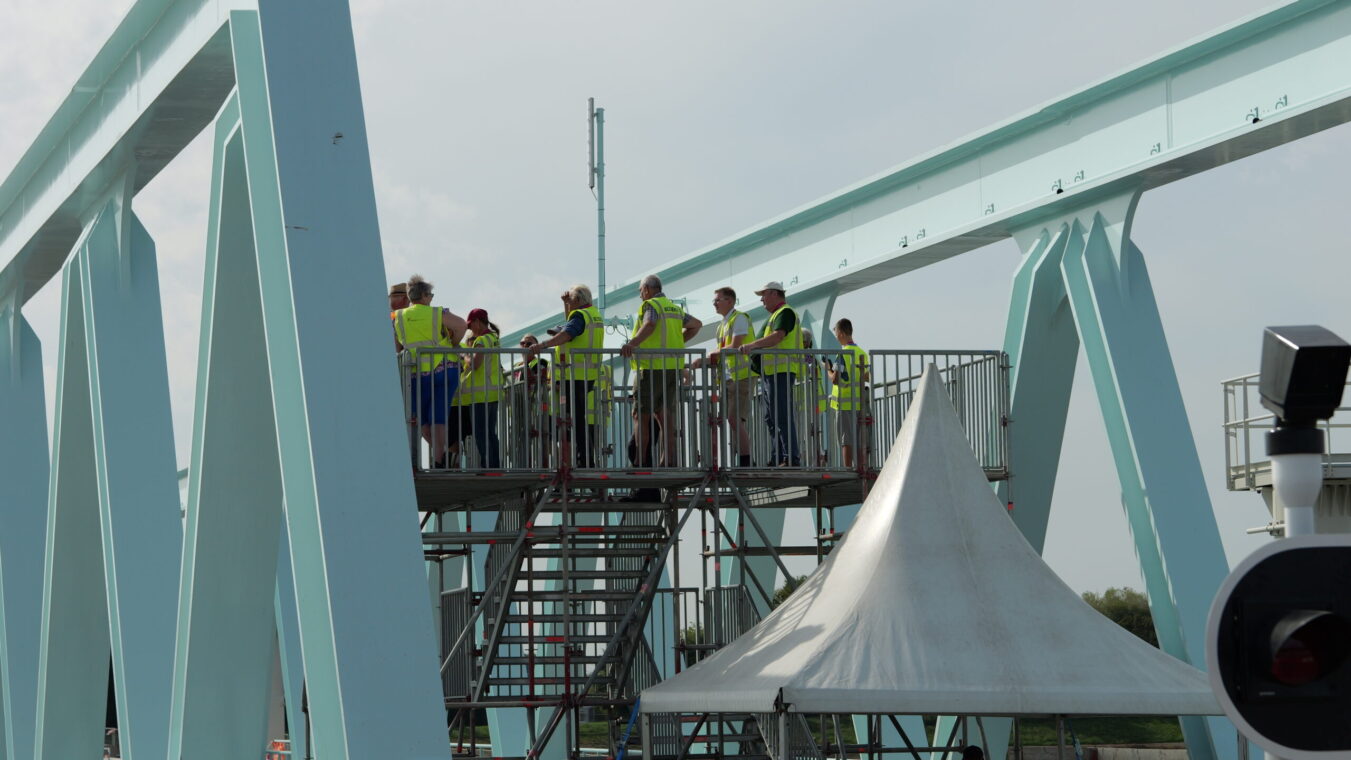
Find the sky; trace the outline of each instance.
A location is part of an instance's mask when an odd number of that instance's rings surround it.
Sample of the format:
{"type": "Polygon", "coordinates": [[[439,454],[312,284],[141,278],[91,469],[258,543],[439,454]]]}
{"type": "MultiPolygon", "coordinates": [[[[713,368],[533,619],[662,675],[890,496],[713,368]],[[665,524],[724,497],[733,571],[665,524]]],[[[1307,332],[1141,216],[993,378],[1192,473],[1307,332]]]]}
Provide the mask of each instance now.
{"type": "MultiPolygon", "coordinates": [[[[426,0],[351,0],[386,268],[391,282],[418,271],[437,285],[438,301],[460,313],[483,306],[507,332],[554,307],[561,287],[595,278],[595,202],[586,184],[587,97],[606,109],[608,279],[616,283],[1112,74],[1271,5],[1259,0],[1132,1],[1034,0],[1017,3],[759,0],[505,2],[426,0]]],[[[1341,220],[1351,192],[1351,128],[1343,126],[1147,193],[1139,204],[1133,236],[1146,257],[1218,524],[1231,564],[1267,539],[1243,533],[1269,519],[1258,495],[1225,491],[1221,380],[1256,371],[1263,325],[1317,323],[1351,337],[1345,287],[1351,272],[1341,220]]],[[[1018,247],[1004,241],[840,298],[833,313],[853,319],[859,344],[873,348],[1000,348],[1018,247]]],[[[7,174],[125,12],[131,0],[7,0],[0,48],[0,172],[7,174]]],[[[1045,553],[1048,563],[1077,591],[1142,585],[1091,380],[1080,360],[1045,553]]],[[[157,242],[177,447],[184,465],[190,439],[211,155],[208,139],[199,138],[136,198],[135,209],[157,242]]],[[[54,395],[59,286],[56,279],[24,309],[42,340],[50,406],[54,395]]],[[[383,309],[383,297],[375,304],[333,304],[333,308],[383,309]]]]}

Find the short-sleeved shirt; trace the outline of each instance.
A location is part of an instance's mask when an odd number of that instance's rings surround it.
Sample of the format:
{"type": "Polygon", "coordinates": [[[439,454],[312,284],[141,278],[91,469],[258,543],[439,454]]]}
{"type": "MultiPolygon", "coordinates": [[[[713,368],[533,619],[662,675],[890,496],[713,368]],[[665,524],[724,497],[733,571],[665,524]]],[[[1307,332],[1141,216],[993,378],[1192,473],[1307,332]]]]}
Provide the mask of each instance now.
{"type": "Polygon", "coordinates": [[[795,312],[791,309],[781,309],[775,317],[771,320],[769,332],[781,331],[786,335],[796,327],[797,323],[797,318],[795,312]]]}
{"type": "Polygon", "coordinates": [[[563,332],[565,332],[573,338],[580,336],[584,331],[586,327],[586,320],[584,315],[578,310],[563,327],[563,332]]]}
{"type": "Polygon", "coordinates": [[[751,331],[751,323],[749,317],[743,312],[729,311],[727,315],[723,317],[723,323],[731,322],[727,335],[733,339],[738,336],[749,336],[751,331]]]}

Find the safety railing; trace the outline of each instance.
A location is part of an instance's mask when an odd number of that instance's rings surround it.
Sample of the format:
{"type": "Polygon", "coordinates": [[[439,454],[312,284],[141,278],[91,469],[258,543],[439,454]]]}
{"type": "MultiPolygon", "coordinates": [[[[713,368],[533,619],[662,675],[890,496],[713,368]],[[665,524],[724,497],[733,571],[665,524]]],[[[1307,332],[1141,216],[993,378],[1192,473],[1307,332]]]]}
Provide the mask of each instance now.
{"type": "Polygon", "coordinates": [[[424,348],[416,362],[406,354],[401,363],[410,448],[415,468],[423,470],[552,470],[564,464],[573,469],[656,471],[786,467],[800,469],[856,470],[881,466],[911,402],[925,366],[935,364],[983,467],[997,475],[1007,473],[1008,365],[999,351],[871,351],[865,363],[841,349],[753,351],[748,355],[711,356],[701,349],[640,350],[627,357],[615,348],[571,351],[561,366],[555,354],[529,363],[523,348],[424,348]],[[471,369],[496,363],[501,373],[471,369]]]}
{"type": "MultiPolygon", "coordinates": [[[[1264,434],[1273,428],[1276,416],[1260,404],[1258,372],[1223,381],[1226,483],[1229,490],[1257,490],[1271,485],[1271,463],[1266,454],[1264,434]]],[[[1331,419],[1318,423],[1325,437],[1324,478],[1351,478],[1351,431],[1351,407],[1341,405],[1331,419]]]]}
{"type": "Polygon", "coordinates": [[[879,467],[889,452],[906,413],[913,402],[919,382],[926,368],[931,365],[936,368],[979,462],[991,478],[1008,476],[1009,364],[1003,351],[970,351],[940,350],[930,351],[878,350],[870,353],[872,385],[871,392],[873,425],[881,434],[876,437],[876,447],[870,460],[875,467],[879,467]]]}

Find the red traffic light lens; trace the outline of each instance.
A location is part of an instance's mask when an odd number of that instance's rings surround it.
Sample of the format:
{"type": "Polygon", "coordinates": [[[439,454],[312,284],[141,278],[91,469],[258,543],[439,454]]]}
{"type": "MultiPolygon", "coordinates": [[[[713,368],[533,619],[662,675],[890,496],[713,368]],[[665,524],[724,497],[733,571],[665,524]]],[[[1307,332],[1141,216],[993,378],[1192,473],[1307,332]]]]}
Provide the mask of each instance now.
{"type": "Polygon", "coordinates": [[[1276,681],[1291,686],[1302,686],[1325,677],[1342,664],[1351,652],[1351,622],[1336,614],[1320,610],[1295,610],[1283,617],[1271,631],[1271,675],[1276,681]]]}

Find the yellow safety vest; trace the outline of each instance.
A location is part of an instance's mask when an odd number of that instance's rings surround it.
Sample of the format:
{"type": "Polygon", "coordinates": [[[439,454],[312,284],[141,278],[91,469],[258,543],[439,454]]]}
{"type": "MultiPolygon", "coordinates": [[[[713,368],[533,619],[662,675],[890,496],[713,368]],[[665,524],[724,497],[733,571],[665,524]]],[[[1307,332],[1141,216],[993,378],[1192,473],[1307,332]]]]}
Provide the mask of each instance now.
{"type": "Polygon", "coordinates": [[[750,377],[753,372],[749,357],[743,356],[736,350],[731,348],[735,336],[732,332],[738,321],[744,319],[747,327],[747,337],[755,334],[753,322],[747,313],[733,309],[724,319],[717,329],[717,341],[719,348],[724,350],[720,352],[720,359],[723,365],[724,375],[728,380],[742,380],[750,377]]]}
{"type": "Polygon", "coordinates": [[[845,373],[838,384],[832,384],[830,395],[830,407],[835,410],[852,411],[862,408],[864,382],[863,375],[870,363],[866,350],[856,344],[850,344],[842,347],[843,366],[835,368],[837,372],[845,373]]]}
{"type": "Polygon", "coordinates": [[[556,347],[556,361],[561,371],[560,378],[564,380],[598,380],[602,357],[598,354],[583,354],[571,355],[573,351],[588,349],[603,349],[604,331],[604,323],[600,311],[593,305],[572,311],[568,316],[569,321],[579,314],[585,319],[584,331],[567,342],[556,347]]]}
{"type": "MultiPolygon", "coordinates": [[[[778,345],[765,348],[783,350],[801,350],[803,346],[801,332],[801,320],[793,309],[786,303],[771,315],[764,325],[761,337],[767,337],[773,331],[772,326],[774,318],[786,310],[792,312],[795,317],[795,326],[781,340],[778,345]]],[[[798,373],[803,362],[801,357],[782,355],[762,355],[760,374],[767,376],[782,373],[798,373]]]]}
{"type": "MultiPolygon", "coordinates": [[[[465,403],[482,403],[500,401],[504,381],[499,354],[470,354],[465,356],[466,370],[476,357],[481,357],[482,361],[477,369],[471,370],[461,383],[462,395],[466,397],[465,403]]],[[[500,340],[498,335],[491,333],[475,337],[470,346],[476,348],[500,348],[500,340]]]]}
{"type": "MultiPolygon", "coordinates": [[[[638,349],[685,349],[683,333],[684,311],[680,306],[664,296],[660,295],[644,301],[640,306],[633,329],[635,334],[642,326],[644,310],[649,309],[654,310],[656,315],[656,325],[652,333],[639,344],[638,349]]],[[[681,369],[684,364],[684,357],[676,354],[636,356],[632,365],[637,369],[681,369]]]]}
{"type": "Polygon", "coordinates": [[[442,309],[423,304],[415,304],[395,312],[395,332],[400,344],[412,355],[418,366],[419,372],[425,373],[430,372],[447,361],[449,357],[445,354],[430,354],[424,349],[454,347],[455,343],[443,335],[442,309]]]}
{"type": "Polygon", "coordinates": [[[607,423],[611,415],[612,404],[613,370],[609,365],[601,365],[599,372],[599,377],[586,396],[586,424],[591,425],[597,424],[598,419],[607,423]],[[599,400],[599,415],[597,414],[598,398],[599,400]]]}

